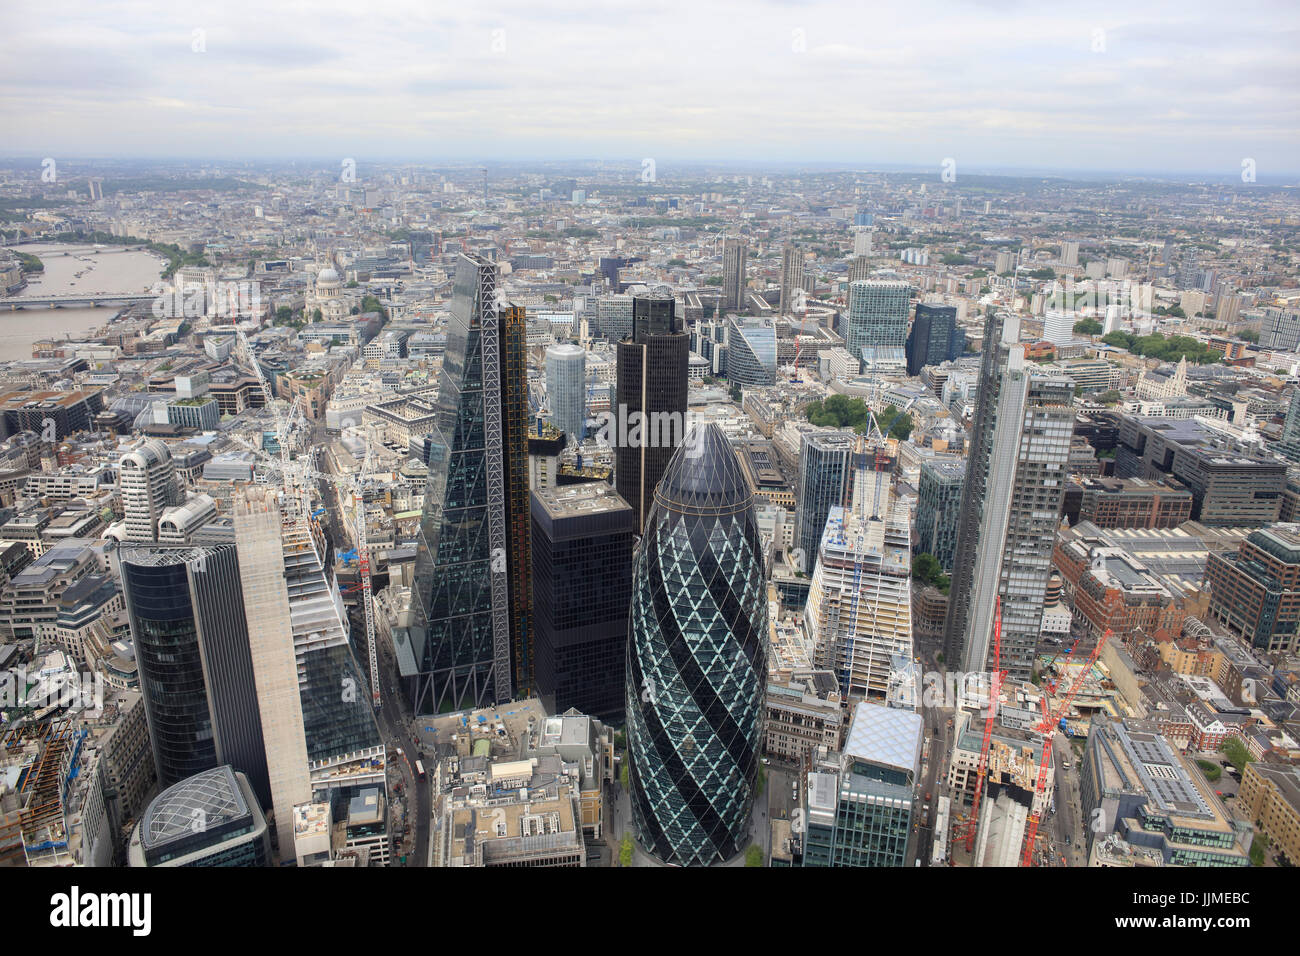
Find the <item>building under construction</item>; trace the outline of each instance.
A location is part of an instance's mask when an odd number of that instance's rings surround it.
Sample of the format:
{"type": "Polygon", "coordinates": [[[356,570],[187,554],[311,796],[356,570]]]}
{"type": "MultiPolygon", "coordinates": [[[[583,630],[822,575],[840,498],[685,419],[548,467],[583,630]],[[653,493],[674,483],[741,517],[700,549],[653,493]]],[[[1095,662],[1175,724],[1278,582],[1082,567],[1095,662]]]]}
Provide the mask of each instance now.
{"type": "Polygon", "coordinates": [[[29,866],[110,866],[114,857],[114,833],[105,802],[99,764],[100,753],[91,740],[91,732],[69,717],[39,720],[7,729],[0,746],[0,859],[21,859],[29,866]]]}

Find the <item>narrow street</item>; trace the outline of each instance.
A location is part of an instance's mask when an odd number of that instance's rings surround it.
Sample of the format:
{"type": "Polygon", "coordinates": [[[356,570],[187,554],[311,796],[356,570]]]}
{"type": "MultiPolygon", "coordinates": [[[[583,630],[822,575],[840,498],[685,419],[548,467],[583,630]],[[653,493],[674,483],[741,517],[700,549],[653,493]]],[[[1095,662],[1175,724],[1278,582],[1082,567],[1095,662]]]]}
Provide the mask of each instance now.
{"type": "MultiPolygon", "coordinates": [[[[395,841],[392,849],[394,865],[401,865],[400,858],[406,856],[406,866],[426,867],[429,862],[429,841],[431,825],[430,779],[419,780],[414,763],[423,756],[414,736],[415,721],[401,689],[397,664],[392,649],[381,635],[377,634],[378,668],[382,708],[375,714],[381,736],[388,749],[388,766],[400,777],[402,802],[406,808],[406,837],[399,843],[395,841]]],[[[343,527],[338,489],[333,483],[322,481],[319,487],[329,539],[335,548],[353,546],[353,533],[343,527]]],[[[348,619],[357,665],[369,679],[369,665],[363,610],[358,606],[348,608],[348,619]]],[[[332,474],[332,465],[327,454],[317,457],[321,473],[332,474]]],[[[312,436],[313,442],[324,443],[328,438],[320,431],[312,436]]],[[[390,833],[395,832],[402,821],[390,819],[390,833]]],[[[394,773],[390,772],[388,780],[393,781],[394,773]]]]}

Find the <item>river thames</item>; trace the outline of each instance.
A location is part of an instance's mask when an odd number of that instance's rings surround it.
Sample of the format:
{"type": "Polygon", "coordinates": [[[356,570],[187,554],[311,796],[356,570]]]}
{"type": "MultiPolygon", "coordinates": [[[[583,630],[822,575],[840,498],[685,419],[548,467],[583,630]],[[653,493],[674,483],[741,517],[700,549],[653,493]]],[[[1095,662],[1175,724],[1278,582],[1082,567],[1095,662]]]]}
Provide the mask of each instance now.
{"type": "MultiPolygon", "coordinates": [[[[89,244],[34,243],[13,247],[17,251],[37,256],[45,266],[42,273],[29,274],[27,287],[17,295],[75,293],[137,293],[151,290],[160,279],[166,260],[146,250],[125,252],[111,246],[101,250],[89,244]]],[[[0,361],[31,358],[33,342],[51,338],[77,338],[108,324],[121,310],[115,307],[93,308],[28,308],[18,311],[4,309],[4,298],[0,296],[0,361]]]]}

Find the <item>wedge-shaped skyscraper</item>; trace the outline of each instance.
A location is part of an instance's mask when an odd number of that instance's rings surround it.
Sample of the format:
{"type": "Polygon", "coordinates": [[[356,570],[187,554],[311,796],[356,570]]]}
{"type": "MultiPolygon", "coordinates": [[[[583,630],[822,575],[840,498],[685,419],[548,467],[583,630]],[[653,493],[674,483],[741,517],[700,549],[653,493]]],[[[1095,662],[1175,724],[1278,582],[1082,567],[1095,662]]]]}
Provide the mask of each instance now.
{"type": "Polygon", "coordinates": [[[411,608],[394,636],[397,659],[417,714],[489,705],[529,691],[533,675],[532,642],[529,626],[529,523],[525,333],[525,309],[505,302],[498,290],[496,263],[463,253],[459,258],[435,423],[430,440],[429,473],[417,552],[411,608]]]}

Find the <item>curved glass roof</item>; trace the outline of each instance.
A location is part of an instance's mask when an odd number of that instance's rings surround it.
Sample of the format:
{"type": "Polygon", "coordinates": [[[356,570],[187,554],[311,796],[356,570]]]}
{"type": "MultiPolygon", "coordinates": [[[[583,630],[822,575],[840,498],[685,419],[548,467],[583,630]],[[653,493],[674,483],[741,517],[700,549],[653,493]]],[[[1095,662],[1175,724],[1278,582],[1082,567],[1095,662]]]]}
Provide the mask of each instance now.
{"type": "Polygon", "coordinates": [[[737,456],[726,436],[716,424],[692,426],[681,446],[673,456],[656,491],[656,498],[674,510],[725,510],[749,504],[751,495],[737,456]]]}
{"type": "Polygon", "coordinates": [[[231,767],[226,765],[194,775],[171,786],[158,795],[149,805],[140,824],[141,844],[146,849],[153,849],[178,838],[218,826],[248,815],[250,811],[231,767]]]}

